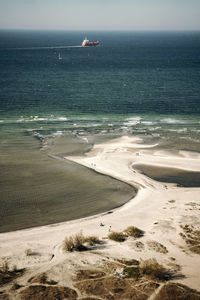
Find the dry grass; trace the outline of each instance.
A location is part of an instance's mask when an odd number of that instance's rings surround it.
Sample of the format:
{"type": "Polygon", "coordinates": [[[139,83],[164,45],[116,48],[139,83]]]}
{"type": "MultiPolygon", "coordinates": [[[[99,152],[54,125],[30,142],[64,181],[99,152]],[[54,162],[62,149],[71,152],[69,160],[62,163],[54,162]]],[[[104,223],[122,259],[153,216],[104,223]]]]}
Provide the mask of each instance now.
{"type": "Polygon", "coordinates": [[[87,248],[85,244],[89,245],[89,246],[93,246],[97,244],[100,244],[101,242],[97,236],[90,236],[84,237],[82,233],[82,232],[79,233],[73,236],[71,236],[65,239],[64,243],[63,248],[65,251],[71,251],[69,252],[76,251],[85,251],[89,249],[87,248]]]}
{"type": "Polygon", "coordinates": [[[151,279],[154,280],[167,281],[171,279],[172,279],[172,273],[163,266],[157,262],[158,261],[154,258],[146,260],[142,260],[139,266],[141,276],[147,276],[151,279]]]}
{"type": "Polygon", "coordinates": [[[163,287],[160,291],[158,295],[156,296],[155,300],[196,300],[200,300],[200,293],[196,291],[191,289],[186,286],[179,284],[175,283],[171,283],[164,286],[163,287]]]}
{"type": "Polygon", "coordinates": [[[5,263],[0,269],[0,286],[1,286],[8,283],[13,281],[15,279],[23,275],[25,271],[25,269],[18,269],[15,267],[11,270],[9,270],[9,267],[7,263],[5,263]]]}
{"type": "Polygon", "coordinates": [[[73,236],[71,236],[65,239],[64,243],[63,248],[65,251],[71,251],[69,252],[76,251],[83,251],[87,250],[87,247],[84,246],[85,239],[82,233],[82,232],[79,233],[73,236]]]}
{"type": "Polygon", "coordinates": [[[76,291],[67,287],[57,287],[41,285],[33,285],[35,286],[30,286],[23,290],[20,294],[21,299],[24,300],[28,300],[26,299],[33,300],[41,300],[64,299],[70,299],[72,300],[77,299],[77,295],[76,291]]]}
{"type": "Polygon", "coordinates": [[[36,276],[29,279],[28,282],[34,283],[38,283],[52,285],[57,285],[55,284],[59,283],[53,280],[48,279],[47,275],[44,273],[41,274],[36,276]]]}
{"type": "Polygon", "coordinates": [[[95,299],[99,297],[102,299],[117,300],[133,299],[136,300],[147,300],[149,297],[155,290],[158,286],[158,283],[149,282],[145,281],[145,283],[141,282],[134,278],[129,278],[121,279],[111,275],[106,276],[108,277],[100,278],[96,279],[84,280],[77,282],[76,286],[79,290],[82,295],[95,296],[91,299],[95,299]],[[135,287],[133,286],[138,285],[135,287]]]}
{"type": "Polygon", "coordinates": [[[127,235],[135,238],[139,238],[143,236],[144,235],[144,231],[134,226],[131,226],[127,227],[124,231],[127,235]]]}
{"type": "Polygon", "coordinates": [[[154,240],[150,241],[151,240],[147,241],[147,244],[150,250],[155,250],[156,252],[163,253],[163,254],[168,253],[168,251],[166,247],[160,243],[156,242],[158,241],[152,241],[154,240]]]}
{"type": "Polygon", "coordinates": [[[198,229],[191,225],[187,225],[182,226],[181,227],[184,233],[181,232],[180,235],[185,241],[188,246],[189,246],[189,250],[194,253],[199,254],[200,254],[200,231],[198,227],[198,229]]]}
{"type": "Polygon", "coordinates": [[[140,270],[138,266],[136,267],[125,267],[123,271],[123,275],[124,274],[126,278],[134,278],[138,279],[140,276],[140,270]]]}
{"type": "Polygon", "coordinates": [[[102,243],[97,236],[87,236],[89,237],[85,237],[84,241],[86,242],[84,243],[87,243],[91,246],[98,245],[96,244],[101,244],[102,243]]]}
{"type": "Polygon", "coordinates": [[[113,232],[109,234],[108,237],[108,238],[117,242],[124,242],[126,239],[126,234],[125,236],[123,232],[113,232]]]}
{"type": "Polygon", "coordinates": [[[79,270],[77,271],[75,280],[77,281],[89,279],[95,279],[103,277],[107,274],[106,273],[102,271],[96,270],[90,270],[86,269],[84,270],[79,270]]]}
{"type": "Polygon", "coordinates": [[[30,249],[26,249],[25,252],[26,256],[31,256],[32,254],[32,250],[30,249]]]}
{"type": "Polygon", "coordinates": [[[139,261],[135,259],[128,260],[124,259],[118,259],[117,261],[123,264],[123,265],[130,266],[134,266],[132,265],[137,266],[139,265],[139,261]]]}

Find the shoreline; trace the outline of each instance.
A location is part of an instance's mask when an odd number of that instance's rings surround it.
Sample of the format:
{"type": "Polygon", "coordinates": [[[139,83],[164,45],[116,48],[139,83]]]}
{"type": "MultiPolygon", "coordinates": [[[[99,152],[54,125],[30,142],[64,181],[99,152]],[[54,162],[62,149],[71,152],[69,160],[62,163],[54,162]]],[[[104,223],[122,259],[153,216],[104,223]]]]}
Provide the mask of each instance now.
{"type": "MultiPolygon", "coordinates": [[[[6,262],[11,266],[15,265],[19,268],[28,268],[27,275],[18,280],[21,284],[26,285],[29,277],[46,272],[61,285],[66,285],[63,280],[63,272],[60,266],[67,263],[66,269],[73,275],[82,265],[83,256],[86,261],[87,266],[95,265],[96,259],[93,251],[88,251],[84,254],[76,252],[70,253],[64,253],[62,249],[65,238],[82,231],[84,235],[95,235],[102,239],[106,238],[106,245],[98,250],[98,259],[104,259],[106,255],[113,259],[117,258],[136,259],[146,259],[155,257],[161,263],[165,265],[172,263],[171,257],[175,258],[175,263],[180,266],[181,272],[185,277],[176,281],[187,285],[192,288],[199,290],[200,268],[199,254],[193,253],[180,235],[183,226],[187,224],[200,228],[199,214],[200,206],[199,192],[200,188],[187,188],[179,187],[175,184],[158,182],[133,169],[134,164],[142,162],[156,166],[165,166],[195,171],[200,171],[199,162],[200,154],[183,151],[177,155],[161,150],[154,150],[153,145],[146,145],[141,143],[141,139],[133,137],[122,137],[104,143],[95,145],[91,151],[80,157],[67,157],[67,159],[94,169],[98,172],[113,177],[138,188],[136,196],[121,206],[106,212],[81,219],[5,233],[0,233],[0,264],[6,262]],[[138,249],[134,240],[129,239],[125,242],[120,244],[107,239],[110,227],[115,231],[122,231],[133,224],[145,231],[144,237],[139,240],[143,245],[143,249],[138,249]],[[149,246],[151,240],[167,247],[167,253],[163,254],[149,246]],[[34,253],[39,253],[40,255],[26,256],[25,251],[30,248],[34,253]],[[102,228],[99,223],[105,224],[102,228]]],[[[69,284],[73,287],[73,282],[68,275],[69,284]]]]}

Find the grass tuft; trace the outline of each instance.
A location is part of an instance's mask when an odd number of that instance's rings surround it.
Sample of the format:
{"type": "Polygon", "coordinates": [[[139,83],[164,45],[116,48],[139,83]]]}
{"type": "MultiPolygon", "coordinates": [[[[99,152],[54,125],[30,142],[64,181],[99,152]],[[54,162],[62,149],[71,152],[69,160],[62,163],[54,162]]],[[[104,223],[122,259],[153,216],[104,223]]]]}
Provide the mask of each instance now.
{"type": "Polygon", "coordinates": [[[89,246],[93,246],[97,244],[100,244],[101,242],[97,236],[91,236],[85,237],[83,236],[82,232],[79,233],[73,236],[71,236],[65,239],[64,243],[63,248],[65,251],[71,251],[69,252],[76,251],[85,251],[89,249],[83,244],[88,244],[89,246]]]}
{"type": "Polygon", "coordinates": [[[108,237],[108,238],[117,242],[124,242],[126,239],[126,235],[122,232],[113,232],[109,234],[108,237]]]}
{"type": "Polygon", "coordinates": [[[144,231],[134,226],[131,226],[127,227],[124,231],[127,235],[135,238],[139,238],[143,236],[144,235],[144,231]]]}
{"type": "Polygon", "coordinates": [[[79,233],[73,236],[71,236],[65,239],[63,247],[64,250],[67,251],[73,252],[74,251],[84,251],[88,249],[83,245],[85,241],[85,239],[82,233],[82,232],[79,233]]]}
{"type": "Polygon", "coordinates": [[[93,246],[97,244],[101,244],[101,242],[97,236],[87,236],[89,237],[85,237],[84,241],[90,245],[91,246],[93,246]]]}

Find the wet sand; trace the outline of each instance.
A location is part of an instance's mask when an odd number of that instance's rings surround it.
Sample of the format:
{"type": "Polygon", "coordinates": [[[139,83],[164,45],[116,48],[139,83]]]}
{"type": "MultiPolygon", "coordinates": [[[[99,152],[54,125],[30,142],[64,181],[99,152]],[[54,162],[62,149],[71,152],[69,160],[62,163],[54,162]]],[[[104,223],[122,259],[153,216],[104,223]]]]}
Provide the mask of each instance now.
{"type": "Polygon", "coordinates": [[[90,147],[87,143],[80,139],[70,137],[54,139],[50,140],[46,150],[41,151],[39,148],[41,146],[36,139],[27,136],[26,145],[20,143],[15,147],[2,151],[2,155],[0,161],[0,184],[1,198],[0,221],[0,232],[4,232],[45,225],[77,219],[100,213],[121,206],[136,194],[136,190],[131,186],[108,176],[102,174],[98,174],[96,171],[65,159],[63,159],[63,154],[68,154],[81,155],[90,147]]]}
{"type": "Polygon", "coordinates": [[[161,167],[151,165],[139,164],[135,164],[134,163],[133,168],[140,171],[141,172],[145,175],[153,179],[161,182],[174,183],[184,187],[200,187],[200,172],[194,172],[175,168],[161,167]]]}

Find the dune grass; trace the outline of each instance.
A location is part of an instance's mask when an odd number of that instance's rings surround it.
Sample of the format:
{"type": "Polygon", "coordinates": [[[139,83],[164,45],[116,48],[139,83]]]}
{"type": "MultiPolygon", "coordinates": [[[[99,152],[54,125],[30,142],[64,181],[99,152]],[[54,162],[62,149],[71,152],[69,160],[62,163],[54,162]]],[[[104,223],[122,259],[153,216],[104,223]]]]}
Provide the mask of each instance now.
{"type": "Polygon", "coordinates": [[[171,279],[172,279],[172,274],[170,271],[160,264],[159,264],[155,258],[150,258],[152,259],[142,260],[141,261],[139,267],[140,273],[142,276],[146,276],[154,280],[167,281],[171,279]]]}
{"type": "Polygon", "coordinates": [[[124,242],[126,239],[126,235],[122,232],[111,232],[108,236],[108,238],[114,241],[119,242],[124,242]]]}
{"type": "Polygon", "coordinates": [[[127,227],[124,231],[127,235],[135,238],[139,238],[143,236],[144,235],[144,231],[134,226],[131,226],[127,227]]]}
{"type": "Polygon", "coordinates": [[[65,239],[63,247],[64,251],[71,251],[69,252],[78,251],[84,251],[88,250],[88,246],[86,245],[93,246],[97,244],[100,244],[101,242],[98,237],[94,236],[86,236],[88,237],[83,236],[82,232],[80,232],[65,239]]]}

